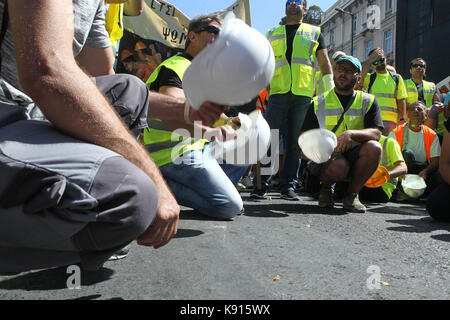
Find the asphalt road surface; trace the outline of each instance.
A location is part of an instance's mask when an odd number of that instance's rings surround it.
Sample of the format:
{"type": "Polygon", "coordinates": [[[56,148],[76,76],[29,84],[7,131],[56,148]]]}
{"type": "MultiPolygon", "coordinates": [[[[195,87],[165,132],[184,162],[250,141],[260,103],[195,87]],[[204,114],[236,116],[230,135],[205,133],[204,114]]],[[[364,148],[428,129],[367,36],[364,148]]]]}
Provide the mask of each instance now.
{"type": "Polygon", "coordinates": [[[189,209],[183,207],[177,235],[167,246],[156,250],[132,244],[129,256],[124,259],[105,263],[104,267],[96,272],[81,271],[81,282],[77,284],[74,271],[63,268],[40,270],[9,276],[0,276],[0,299],[43,299],[70,300],[94,299],[103,300],[117,299],[188,300],[265,300],[356,299],[360,300],[407,299],[450,299],[450,225],[433,221],[425,211],[424,203],[413,204],[395,203],[369,205],[366,214],[345,213],[340,202],[335,209],[322,210],[317,205],[317,201],[304,195],[298,203],[280,199],[277,193],[270,193],[271,200],[255,201],[249,198],[249,192],[241,191],[247,212],[231,221],[218,221],[203,217],[189,209]]]}

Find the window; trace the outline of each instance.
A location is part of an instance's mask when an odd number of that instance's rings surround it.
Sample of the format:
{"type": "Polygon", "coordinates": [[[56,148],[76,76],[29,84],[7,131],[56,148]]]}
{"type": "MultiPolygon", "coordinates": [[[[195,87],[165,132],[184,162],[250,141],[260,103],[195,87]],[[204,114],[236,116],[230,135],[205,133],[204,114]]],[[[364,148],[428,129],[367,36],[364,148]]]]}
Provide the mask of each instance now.
{"type": "Polygon", "coordinates": [[[356,34],[357,32],[357,23],[358,19],[357,14],[355,14],[351,17],[353,17],[352,26],[352,30],[353,34],[356,34]]]}
{"type": "Polygon", "coordinates": [[[393,0],[385,0],[385,11],[387,12],[392,11],[393,5],[393,0]]]}
{"type": "Polygon", "coordinates": [[[371,52],[373,48],[373,40],[369,40],[368,42],[367,40],[366,47],[366,58],[368,58],[370,50],[371,52]]]}
{"type": "Polygon", "coordinates": [[[392,52],[392,29],[390,29],[384,33],[384,50],[386,54],[388,54],[392,52]]]}

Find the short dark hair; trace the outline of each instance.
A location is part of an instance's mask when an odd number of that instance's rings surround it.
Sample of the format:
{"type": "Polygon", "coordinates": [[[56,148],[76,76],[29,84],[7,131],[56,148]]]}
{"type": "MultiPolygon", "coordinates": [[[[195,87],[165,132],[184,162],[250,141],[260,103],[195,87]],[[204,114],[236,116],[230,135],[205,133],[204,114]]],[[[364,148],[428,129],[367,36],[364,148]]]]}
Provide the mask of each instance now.
{"type": "Polygon", "coordinates": [[[207,26],[213,22],[220,24],[218,25],[222,25],[222,20],[217,13],[212,13],[214,14],[203,15],[199,15],[194,18],[190,23],[188,27],[188,30],[185,48],[186,50],[189,44],[190,44],[189,35],[190,32],[196,32],[207,26]]]}
{"type": "Polygon", "coordinates": [[[419,57],[420,58],[415,58],[410,62],[411,66],[413,65],[415,61],[420,60],[422,60],[425,64],[426,67],[426,62],[423,58],[419,57]]]}
{"type": "Polygon", "coordinates": [[[379,49],[383,50],[383,52],[385,51],[381,48],[377,48],[379,47],[372,49],[368,54],[369,57],[375,50],[379,49]]]}

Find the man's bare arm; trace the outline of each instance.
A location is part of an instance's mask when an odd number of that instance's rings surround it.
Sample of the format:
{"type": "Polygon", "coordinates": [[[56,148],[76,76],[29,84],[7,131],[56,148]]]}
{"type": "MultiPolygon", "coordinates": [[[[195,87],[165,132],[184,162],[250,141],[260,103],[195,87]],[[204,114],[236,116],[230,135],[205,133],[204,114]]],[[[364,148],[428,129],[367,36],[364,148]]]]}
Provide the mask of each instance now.
{"type": "Polygon", "coordinates": [[[140,168],[155,182],[159,195],[159,200],[157,216],[149,228],[147,245],[151,245],[157,248],[167,243],[177,231],[179,207],[156,166],[140,143],[132,136],[106,100],[86,74],[78,66],[73,56],[72,45],[74,32],[73,21],[74,22],[72,0],[15,0],[8,2],[12,30],[16,47],[16,57],[21,85],[40,107],[46,117],[55,127],[69,135],[82,140],[105,147],[120,154],[140,168]]]}
{"type": "Polygon", "coordinates": [[[144,0],[128,0],[125,4],[124,2],[124,7],[123,12],[124,10],[124,15],[131,16],[138,16],[142,13],[144,6],[144,0]]]}
{"type": "Polygon", "coordinates": [[[113,51],[112,47],[101,48],[97,48],[85,46],[78,56],[77,55],[76,60],[80,66],[82,68],[87,71],[88,75],[95,77],[105,75],[116,74],[113,68],[114,62],[114,58],[113,51]]]}
{"type": "Polygon", "coordinates": [[[318,50],[316,54],[318,60],[318,64],[322,75],[332,74],[332,67],[328,57],[328,53],[327,49],[320,49],[322,50],[318,50]]]}

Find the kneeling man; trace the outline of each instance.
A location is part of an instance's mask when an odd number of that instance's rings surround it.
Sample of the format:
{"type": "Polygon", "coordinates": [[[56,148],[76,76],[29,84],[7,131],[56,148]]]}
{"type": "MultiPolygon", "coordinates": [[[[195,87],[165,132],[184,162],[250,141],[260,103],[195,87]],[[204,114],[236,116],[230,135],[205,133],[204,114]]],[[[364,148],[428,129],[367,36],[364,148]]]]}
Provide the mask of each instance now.
{"type": "Polygon", "coordinates": [[[382,148],[378,141],[380,138],[383,125],[379,106],[374,96],[357,90],[352,89],[360,78],[362,67],[358,59],[351,56],[345,56],[337,60],[334,69],[334,78],[335,88],[314,98],[307,115],[303,129],[305,131],[319,127],[332,131],[336,134],[338,143],[330,160],[322,164],[313,164],[312,172],[319,176],[321,181],[321,189],[319,195],[319,206],[325,208],[334,206],[332,185],[336,182],[343,181],[350,181],[343,200],[343,206],[346,211],[364,213],[367,209],[359,200],[358,194],[366,182],[376,170],[382,154],[382,148]]]}

